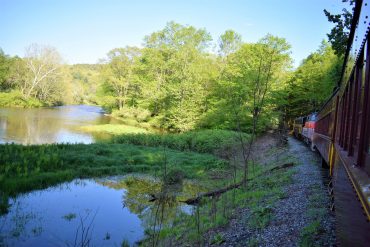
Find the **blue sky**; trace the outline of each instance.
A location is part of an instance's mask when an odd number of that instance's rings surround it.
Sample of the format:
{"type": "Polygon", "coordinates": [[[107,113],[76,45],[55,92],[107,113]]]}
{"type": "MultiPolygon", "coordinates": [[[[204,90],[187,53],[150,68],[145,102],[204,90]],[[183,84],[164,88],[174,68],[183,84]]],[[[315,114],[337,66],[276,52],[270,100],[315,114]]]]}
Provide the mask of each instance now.
{"type": "Polygon", "coordinates": [[[0,46],[6,54],[23,56],[25,47],[33,43],[45,44],[56,47],[67,63],[95,63],[111,49],[128,45],[141,46],[144,36],[163,28],[169,20],[183,24],[192,25],[198,28],[205,28],[213,35],[214,42],[227,29],[232,29],[241,34],[245,42],[254,42],[268,33],[286,38],[292,46],[292,55],[296,67],[303,58],[316,50],[332,26],[327,20],[323,13],[324,8],[339,13],[342,7],[341,0],[230,0],[165,0],[161,1],[137,0],[29,0],[0,0],[0,46]]]}

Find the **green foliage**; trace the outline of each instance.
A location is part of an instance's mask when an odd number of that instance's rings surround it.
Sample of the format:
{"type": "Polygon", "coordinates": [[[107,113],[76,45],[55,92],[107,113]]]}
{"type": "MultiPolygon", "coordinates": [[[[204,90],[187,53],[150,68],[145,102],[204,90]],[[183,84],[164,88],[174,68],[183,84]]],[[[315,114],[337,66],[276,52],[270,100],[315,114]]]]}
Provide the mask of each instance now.
{"type": "Polygon", "coordinates": [[[143,48],[129,47],[111,49],[100,65],[85,65],[61,66],[60,57],[55,48],[32,44],[29,48],[24,59],[10,58],[0,53],[0,78],[5,78],[7,90],[18,89],[26,99],[36,98],[45,105],[68,103],[99,104],[107,111],[136,125],[145,123],[149,126],[168,130],[172,132],[184,132],[196,129],[207,128],[250,131],[255,112],[261,112],[260,120],[256,127],[258,132],[275,125],[279,118],[279,112],[275,111],[276,105],[271,94],[282,81],[290,62],[289,51],[290,47],[285,40],[268,34],[256,43],[243,43],[241,36],[232,30],[226,30],[219,39],[219,55],[210,53],[212,37],[206,30],[169,21],[163,29],[148,35],[144,38],[143,48]],[[53,73],[45,77],[34,74],[39,68],[42,73],[48,70],[53,73]],[[3,73],[8,67],[13,68],[10,74],[3,73]]]}
{"type": "Polygon", "coordinates": [[[65,93],[64,102],[71,104],[97,104],[99,98],[99,102],[103,106],[110,105],[103,97],[102,95],[99,95],[99,88],[101,84],[100,79],[100,75],[101,65],[97,64],[76,64],[74,65],[66,65],[64,70],[65,76],[65,93]]]}
{"type": "Polygon", "coordinates": [[[355,0],[342,0],[345,4],[347,1],[349,7],[353,6],[350,11],[345,8],[342,9],[343,12],[340,14],[333,14],[328,11],[324,8],[324,12],[329,22],[336,24],[327,35],[332,45],[333,49],[338,56],[341,56],[345,54],[347,46],[349,35],[351,24],[352,22],[355,0]]]}
{"type": "Polygon", "coordinates": [[[127,105],[132,106],[136,106],[136,98],[139,93],[137,84],[138,76],[135,72],[136,66],[136,61],[141,54],[140,49],[135,47],[128,47],[124,48],[117,48],[110,51],[107,55],[107,64],[101,68],[101,75],[104,82],[103,89],[106,94],[114,97],[116,101],[114,105],[120,109],[127,105]]]}
{"type": "MultiPolygon", "coordinates": [[[[117,143],[124,143],[136,145],[150,146],[154,147],[161,146],[167,147],[173,149],[184,151],[192,151],[202,153],[213,153],[218,150],[228,149],[238,144],[239,143],[239,139],[238,133],[233,131],[221,130],[201,130],[195,131],[186,132],[178,134],[130,134],[113,137],[112,142],[117,143]]],[[[249,136],[246,134],[242,134],[242,137],[247,141],[249,136]]]]}
{"type": "Polygon", "coordinates": [[[219,43],[219,52],[221,56],[227,56],[232,53],[238,50],[240,47],[242,43],[242,39],[241,35],[232,30],[227,30],[220,36],[219,43]]]}
{"type": "Polygon", "coordinates": [[[1,48],[0,49],[0,91],[4,91],[8,90],[12,87],[10,79],[10,69],[13,64],[12,63],[12,59],[3,52],[1,48]]]}
{"type": "Polygon", "coordinates": [[[340,76],[342,61],[339,57],[335,55],[333,50],[328,43],[323,42],[318,50],[307,57],[303,62],[291,76],[286,87],[282,93],[287,101],[281,101],[282,105],[286,112],[288,118],[293,118],[311,113],[311,112],[318,111],[331,94],[333,90],[340,78],[340,76]]]}
{"type": "Polygon", "coordinates": [[[14,90],[10,92],[0,92],[0,106],[7,107],[15,106],[16,107],[26,107],[24,108],[33,107],[40,107],[44,105],[42,102],[37,99],[33,98],[25,98],[19,91],[15,90],[14,90]]]}
{"type": "Polygon", "coordinates": [[[244,44],[236,51],[228,56],[219,79],[210,103],[209,109],[200,122],[201,127],[234,129],[250,132],[257,118],[264,118],[256,125],[257,132],[261,131],[270,126],[275,122],[276,117],[271,117],[276,107],[276,103],[272,99],[273,93],[284,80],[286,72],[290,65],[290,46],[285,39],[270,35],[267,35],[258,42],[250,44],[244,44]]]}

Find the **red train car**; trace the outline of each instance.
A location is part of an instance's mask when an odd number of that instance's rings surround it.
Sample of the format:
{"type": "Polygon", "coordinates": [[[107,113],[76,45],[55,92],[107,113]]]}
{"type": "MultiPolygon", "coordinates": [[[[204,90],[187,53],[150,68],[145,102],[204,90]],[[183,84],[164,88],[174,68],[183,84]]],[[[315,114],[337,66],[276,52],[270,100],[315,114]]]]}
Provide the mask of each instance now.
{"type": "Polygon", "coordinates": [[[317,113],[313,113],[306,117],[306,120],[302,130],[302,136],[305,143],[310,146],[311,150],[314,151],[315,151],[315,146],[313,142],[313,136],[315,128],[317,116],[317,113]]]}
{"type": "Polygon", "coordinates": [[[370,39],[368,34],[370,27],[370,0],[356,1],[356,5],[341,79],[340,84],[331,97],[318,113],[313,142],[323,159],[323,163],[330,167],[330,174],[332,179],[330,192],[333,196],[337,222],[337,241],[344,246],[370,246],[370,127],[370,39]]]}

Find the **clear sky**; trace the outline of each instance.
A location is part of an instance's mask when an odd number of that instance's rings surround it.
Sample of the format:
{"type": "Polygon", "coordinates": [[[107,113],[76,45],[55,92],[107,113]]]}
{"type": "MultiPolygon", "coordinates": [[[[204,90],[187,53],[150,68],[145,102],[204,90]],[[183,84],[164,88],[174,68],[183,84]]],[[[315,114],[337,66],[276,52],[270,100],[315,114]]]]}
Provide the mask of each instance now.
{"type": "Polygon", "coordinates": [[[233,29],[242,35],[244,41],[253,43],[268,33],[286,38],[292,46],[292,55],[296,67],[303,58],[316,50],[332,26],[327,20],[323,12],[325,8],[331,11],[340,12],[342,5],[341,0],[225,0],[134,0],[6,0],[0,0],[0,47],[6,54],[23,56],[25,47],[33,43],[45,44],[56,47],[67,63],[95,63],[111,49],[128,45],[135,46],[141,46],[144,36],[163,28],[168,21],[174,21],[179,23],[207,29],[213,37],[214,41],[227,29],[233,29]]]}

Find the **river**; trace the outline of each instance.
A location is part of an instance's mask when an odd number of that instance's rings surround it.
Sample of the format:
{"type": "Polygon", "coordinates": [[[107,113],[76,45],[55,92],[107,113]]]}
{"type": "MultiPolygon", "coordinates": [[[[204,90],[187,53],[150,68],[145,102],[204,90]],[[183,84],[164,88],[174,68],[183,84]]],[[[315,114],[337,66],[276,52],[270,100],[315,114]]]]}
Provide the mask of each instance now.
{"type": "Polygon", "coordinates": [[[98,106],[76,105],[70,105],[68,106],[63,106],[43,108],[32,108],[28,109],[22,108],[0,108],[0,143],[7,143],[11,142],[23,144],[67,143],[83,143],[88,144],[111,137],[107,134],[97,133],[88,133],[81,130],[80,127],[87,125],[114,124],[120,123],[120,121],[105,115],[103,109],[98,106]]]}
{"type": "Polygon", "coordinates": [[[201,192],[201,188],[191,181],[187,181],[171,190],[166,187],[166,195],[165,200],[149,202],[150,194],[160,193],[162,189],[160,181],[149,176],[135,175],[126,175],[128,176],[97,179],[78,179],[42,190],[30,192],[11,199],[11,206],[7,214],[0,216],[0,246],[120,246],[133,245],[145,236],[144,231],[152,229],[158,207],[164,207],[164,216],[161,225],[171,225],[173,220],[181,215],[192,215],[192,207],[178,202],[186,198],[192,197],[201,192]],[[126,241],[126,245],[121,244],[126,241]]]}
{"type": "MultiPolygon", "coordinates": [[[[44,189],[21,194],[14,198],[9,198],[9,207],[8,212],[0,216],[0,246],[123,246],[132,245],[146,237],[145,231],[158,231],[156,224],[171,226],[174,219],[184,215],[192,214],[192,207],[178,202],[182,200],[193,197],[205,190],[189,180],[178,185],[163,187],[158,179],[141,175],[128,175],[123,177],[92,179],[77,179],[44,189]],[[150,202],[151,194],[162,194],[161,200],[150,202]],[[163,215],[159,224],[156,214],[160,206],[163,215]]],[[[82,131],[81,127],[87,125],[118,124],[120,121],[105,115],[101,107],[81,105],[31,109],[15,108],[0,108],[0,143],[40,144],[51,143],[83,143],[87,144],[110,138],[109,134],[89,133],[82,131]]],[[[0,187],[0,201],[2,196],[0,187]]]]}

